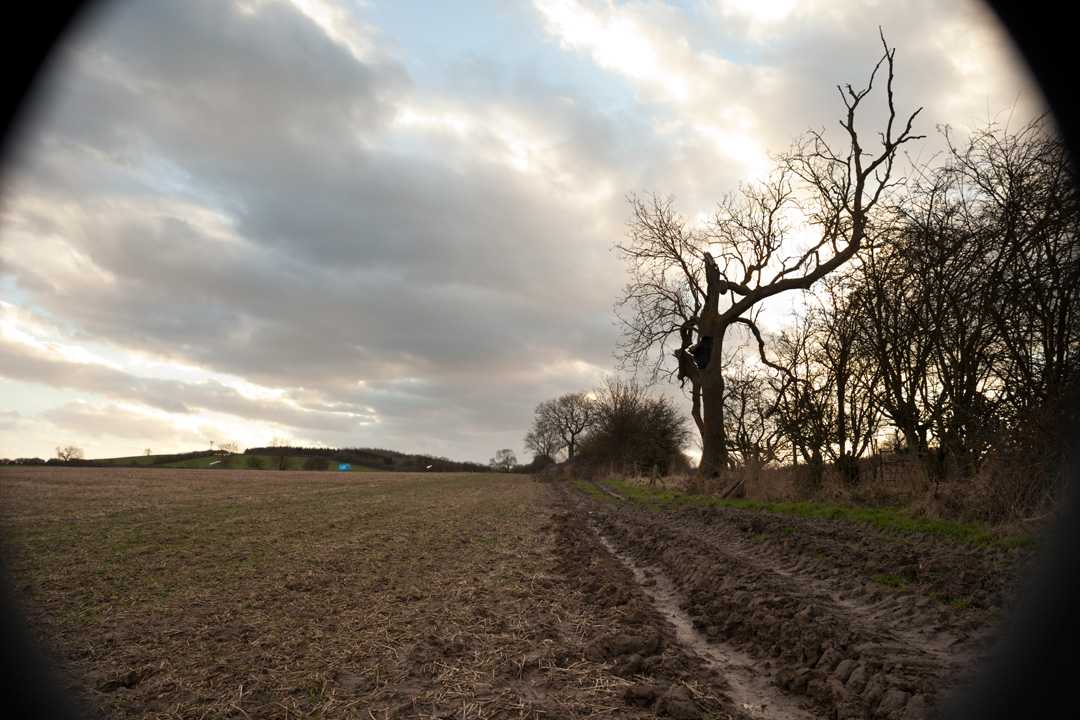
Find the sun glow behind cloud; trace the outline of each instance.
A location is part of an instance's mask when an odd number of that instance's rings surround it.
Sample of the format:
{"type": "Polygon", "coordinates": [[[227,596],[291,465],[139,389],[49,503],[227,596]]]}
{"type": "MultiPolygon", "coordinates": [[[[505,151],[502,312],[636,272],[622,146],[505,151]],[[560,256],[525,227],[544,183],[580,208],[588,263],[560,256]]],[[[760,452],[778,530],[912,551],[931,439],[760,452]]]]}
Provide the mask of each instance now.
{"type": "Polygon", "coordinates": [[[719,5],[723,12],[746,17],[757,23],[763,24],[780,22],[786,19],[797,6],[799,0],[720,0],[719,5]]]}
{"type": "Polygon", "coordinates": [[[583,207],[594,207],[608,201],[614,192],[613,180],[607,176],[587,176],[574,169],[574,158],[565,153],[573,138],[564,137],[529,118],[500,107],[478,107],[468,108],[445,102],[438,104],[401,103],[390,128],[427,141],[420,152],[430,152],[439,147],[445,153],[448,144],[457,145],[470,160],[482,158],[533,178],[541,185],[559,189],[570,200],[583,207]]]}
{"type": "Polygon", "coordinates": [[[772,167],[772,163],[764,147],[758,139],[749,134],[735,130],[726,129],[699,122],[692,127],[696,132],[707,139],[718,153],[740,164],[743,169],[743,178],[748,181],[761,180],[767,177],[772,167]]]}
{"type": "Polygon", "coordinates": [[[666,65],[667,58],[659,51],[653,38],[630,16],[616,14],[609,5],[604,12],[594,11],[573,0],[537,0],[536,4],[552,31],[568,49],[589,52],[600,67],[614,70],[635,80],[663,90],[669,100],[681,103],[688,101],[690,92],[688,79],[676,69],[666,65]]]}
{"type": "Polygon", "coordinates": [[[644,5],[615,6],[611,4],[590,5],[574,0],[536,0],[535,4],[549,31],[567,50],[587,53],[598,66],[627,78],[645,103],[656,104],[657,109],[649,114],[655,132],[681,141],[698,140],[714,151],[718,162],[736,165],[734,173],[742,179],[759,179],[767,173],[770,163],[765,142],[754,113],[744,102],[749,84],[762,91],[775,84],[775,74],[768,68],[740,67],[707,49],[695,48],[684,34],[659,25],[644,5]]]}

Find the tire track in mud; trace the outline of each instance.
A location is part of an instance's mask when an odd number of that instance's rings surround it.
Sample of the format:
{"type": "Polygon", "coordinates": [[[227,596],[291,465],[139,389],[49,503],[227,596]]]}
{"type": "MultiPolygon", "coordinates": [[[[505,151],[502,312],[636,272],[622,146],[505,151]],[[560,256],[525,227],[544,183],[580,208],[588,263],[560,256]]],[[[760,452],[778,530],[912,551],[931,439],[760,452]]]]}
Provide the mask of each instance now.
{"type": "Polygon", "coordinates": [[[768,718],[772,720],[812,720],[816,716],[779,690],[753,669],[756,664],[753,658],[731,646],[711,642],[695,628],[690,618],[681,608],[681,600],[671,581],[664,575],[651,567],[647,570],[638,566],[631,557],[621,552],[593,524],[592,528],[605,548],[633,574],[635,580],[657,609],[673,627],[677,641],[703,662],[721,672],[728,685],[728,694],[737,707],[751,718],[768,718]]]}
{"type": "Polygon", "coordinates": [[[911,623],[912,616],[918,612],[912,598],[895,595],[867,601],[852,591],[860,585],[856,580],[840,589],[830,580],[814,575],[804,556],[794,558],[785,563],[779,561],[770,553],[762,553],[760,546],[752,547],[748,543],[737,540],[727,542],[683,528],[671,528],[680,542],[697,542],[719,554],[738,556],[742,561],[760,568],[764,572],[779,575],[799,590],[805,599],[824,606],[836,606],[841,614],[846,613],[855,619],[859,624],[873,629],[880,637],[880,642],[891,642],[929,656],[946,665],[963,665],[973,654],[963,637],[940,626],[932,627],[911,623]]]}
{"type": "Polygon", "coordinates": [[[914,615],[929,634],[947,633],[963,643],[988,626],[1000,610],[1016,598],[1016,569],[1027,559],[1027,549],[945,541],[924,535],[890,532],[862,523],[820,518],[804,518],[739,508],[684,509],[672,514],[669,527],[676,530],[690,530],[701,539],[711,541],[731,550],[740,550],[779,572],[796,575],[823,589],[841,604],[870,608],[878,620],[907,628],[914,615]],[[962,600],[966,612],[954,613],[949,600],[962,600]]]}
{"type": "MultiPolygon", "coordinates": [[[[727,528],[725,532],[713,522],[714,533],[702,532],[703,524],[676,528],[681,534],[695,532],[703,543],[729,551],[789,578],[812,597],[825,598],[897,641],[910,645],[946,664],[961,665],[989,651],[997,631],[996,622],[1009,602],[1015,599],[1014,577],[1027,556],[1020,551],[960,544],[919,536],[900,536],[855,523],[831,520],[826,521],[776,516],[762,518],[760,514],[754,520],[763,520],[793,534],[779,543],[752,543],[743,530],[727,528]],[[949,601],[949,596],[963,600],[963,612],[949,601]]],[[[731,514],[750,512],[739,509],[731,514]]]]}
{"type": "MultiPolygon", "coordinates": [[[[623,503],[587,501],[597,529],[618,556],[633,567],[656,566],[670,585],[659,592],[661,604],[673,605],[700,637],[736,649],[779,687],[807,698],[826,717],[919,720],[928,716],[939,696],[949,687],[964,682],[972,658],[979,654],[966,631],[979,628],[952,621],[924,598],[859,591],[867,585],[836,567],[830,568],[802,554],[785,559],[723,527],[689,521],[685,517],[640,510],[623,503]]],[[[882,552],[872,534],[857,540],[865,550],[882,552]]],[[[735,696],[740,676],[729,674],[735,696]]],[[[710,521],[721,525],[730,518],[719,516],[710,521]]],[[[813,541],[812,529],[800,528],[813,541]]]]}
{"type": "Polygon", "coordinates": [[[825,598],[811,596],[793,577],[782,575],[756,561],[653,524],[636,527],[615,513],[603,516],[604,529],[623,544],[639,550],[639,554],[670,572],[685,596],[688,611],[710,639],[727,641],[742,647],[769,670],[778,665],[772,680],[780,687],[810,697],[826,712],[837,717],[925,717],[926,696],[931,695],[942,671],[938,662],[907,646],[825,598]]]}
{"type": "MultiPolygon", "coordinates": [[[[740,508],[661,508],[642,506],[598,485],[610,499],[567,491],[579,515],[591,516],[593,529],[606,539],[625,568],[645,573],[635,578],[677,631],[680,643],[697,649],[700,641],[740,651],[759,678],[812,703],[816,717],[921,720],[929,716],[942,694],[970,680],[978,660],[985,656],[1025,555],[1016,548],[965,544],[925,535],[893,533],[866,524],[825,518],[800,518],[740,508]],[[683,618],[694,633],[683,633],[683,618]],[[951,603],[949,598],[964,598],[962,605],[951,603]]],[[[730,697],[740,695],[740,678],[720,669],[731,681],[730,697]]]]}
{"type": "Polygon", "coordinates": [[[594,610],[603,614],[617,630],[589,640],[583,652],[590,661],[607,663],[612,673],[626,681],[622,709],[611,708],[616,717],[638,716],[643,710],[651,717],[669,717],[678,720],[752,720],[752,716],[733,705],[725,677],[678,641],[675,629],[665,618],[634,578],[632,571],[603,546],[578,498],[556,485],[552,489],[554,509],[551,518],[557,540],[556,572],[568,581],[594,610]]]}

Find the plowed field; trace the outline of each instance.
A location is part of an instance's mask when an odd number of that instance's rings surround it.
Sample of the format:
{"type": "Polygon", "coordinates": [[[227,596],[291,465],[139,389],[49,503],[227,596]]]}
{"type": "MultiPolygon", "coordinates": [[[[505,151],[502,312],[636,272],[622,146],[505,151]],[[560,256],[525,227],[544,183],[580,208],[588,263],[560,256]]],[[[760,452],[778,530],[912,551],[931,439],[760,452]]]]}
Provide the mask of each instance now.
{"type": "Polygon", "coordinates": [[[718,507],[661,509],[522,476],[498,474],[422,475],[270,471],[38,468],[0,470],[0,526],[4,559],[31,625],[63,672],[68,690],[95,714],[108,717],[209,718],[357,717],[362,718],[699,718],[924,717],[986,650],[1025,553],[1011,548],[882,531],[864,524],[718,507]]]}

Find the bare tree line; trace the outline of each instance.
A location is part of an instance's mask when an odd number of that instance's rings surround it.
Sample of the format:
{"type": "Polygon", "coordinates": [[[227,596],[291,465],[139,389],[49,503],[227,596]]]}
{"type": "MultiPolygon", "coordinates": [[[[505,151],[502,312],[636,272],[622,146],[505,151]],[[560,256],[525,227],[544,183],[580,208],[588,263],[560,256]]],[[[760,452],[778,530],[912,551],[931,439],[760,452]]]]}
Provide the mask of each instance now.
{"type": "Polygon", "coordinates": [[[597,388],[588,392],[569,393],[541,403],[536,407],[533,423],[525,439],[525,447],[534,454],[534,466],[553,463],[564,454],[579,473],[618,472],[636,475],[658,475],[689,468],[683,450],[691,437],[683,416],[673,401],[660,395],[650,394],[646,386],[631,380],[609,377],[597,388]]]}
{"type": "MultiPolygon", "coordinates": [[[[655,356],[654,349],[676,344],[674,374],[691,395],[691,413],[702,438],[702,473],[717,475],[731,460],[725,408],[726,390],[724,351],[731,332],[742,328],[756,338],[762,364],[783,371],[768,358],[757,319],[763,302],[784,292],[807,289],[845,264],[878,237],[877,216],[898,182],[893,175],[898,149],[919,137],[911,128],[921,108],[903,116],[897,113],[894,97],[894,49],[890,49],[882,36],[883,53],[863,88],[837,87],[846,112],[840,123],[845,135],[844,149],[834,149],[822,131],[811,131],[780,157],[772,176],[722,199],[711,222],[704,228],[691,228],[674,212],[672,200],[630,198],[633,213],[629,241],[616,246],[629,264],[631,279],[619,304],[626,331],[622,357],[638,364],[655,356]],[[877,134],[880,148],[868,153],[856,119],[884,67],[887,126],[877,134]],[[791,241],[796,215],[805,216],[816,235],[808,247],[794,248],[791,241]]],[[[660,371],[665,360],[663,352],[653,369],[660,371]]]]}
{"type": "MultiPolygon", "coordinates": [[[[859,481],[859,460],[886,444],[924,459],[933,479],[973,477],[992,458],[1038,458],[1047,469],[1058,462],[1059,432],[1076,406],[1080,352],[1080,203],[1064,146],[1045,116],[1014,129],[991,124],[961,142],[950,128],[940,128],[947,151],[900,177],[896,157],[902,146],[923,137],[912,130],[920,110],[898,114],[894,98],[894,51],[882,39],[884,51],[863,89],[841,88],[844,148],[835,151],[822,132],[810,132],[779,158],[773,175],[722,199],[710,223],[694,227],[678,214],[671,199],[632,197],[628,239],[616,245],[627,264],[629,280],[615,307],[625,329],[618,353],[625,364],[677,382],[685,389],[702,445],[701,474],[715,476],[738,464],[799,463],[818,470],[831,463],[851,482],[859,481]],[[767,336],[758,325],[762,302],[787,291],[803,292],[807,310],[781,331],[767,336]],[[855,120],[879,80],[884,84],[885,123],[871,144],[855,120]],[[792,217],[805,217],[815,236],[808,244],[795,242],[792,217]]],[[[1041,479],[1013,500],[1030,505],[1046,487],[1041,479]]]]}

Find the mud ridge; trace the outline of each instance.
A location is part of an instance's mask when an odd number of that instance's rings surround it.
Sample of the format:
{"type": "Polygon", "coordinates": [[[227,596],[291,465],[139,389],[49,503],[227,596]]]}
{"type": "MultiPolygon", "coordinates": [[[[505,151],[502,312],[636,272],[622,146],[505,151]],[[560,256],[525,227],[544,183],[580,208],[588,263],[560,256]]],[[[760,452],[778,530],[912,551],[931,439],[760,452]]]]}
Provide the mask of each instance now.
{"type": "Polygon", "coordinates": [[[836,581],[816,575],[814,564],[804,556],[779,558],[759,543],[753,545],[745,541],[720,538],[710,533],[684,527],[673,527],[668,529],[680,543],[694,543],[723,555],[735,556],[765,573],[778,575],[784,583],[797,588],[803,597],[825,607],[835,607],[863,626],[874,629],[881,641],[896,643],[933,658],[943,664],[959,666],[967,663],[974,654],[974,644],[985,641],[985,633],[971,633],[950,626],[947,613],[940,613],[933,618],[934,622],[925,622],[930,613],[921,612],[924,622],[913,622],[923,608],[933,604],[924,600],[922,609],[917,605],[920,599],[895,592],[865,590],[867,583],[851,579],[838,588],[836,581]]]}
{"type": "Polygon", "coordinates": [[[670,580],[654,568],[642,569],[627,555],[621,551],[593,525],[594,531],[608,551],[633,573],[636,582],[674,629],[677,641],[689,651],[724,675],[728,685],[728,694],[738,708],[753,718],[768,718],[774,720],[812,720],[816,716],[769,682],[763,674],[754,669],[758,665],[752,657],[729,645],[711,642],[696,628],[690,618],[681,608],[682,602],[670,580]]]}
{"type": "MultiPolygon", "coordinates": [[[[737,650],[777,686],[812,703],[817,716],[837,718],[883,718],[889,720],[921,720],[930,716],[943,693],[968,681],[978,659],[988,650],[1002,588],[1007,587],[1008,557],[996,548],[967,548],[925,538],[885,538],[871,528],[831,521],[815,523],[753,511],[723,509],[663,511],[580,496],[580,507],[591,516],[598,532],[634,567],[658,570],[657,578],[644,571],[647,590],[662,577],[670,586],[659,591],[708,642],[737,650]],[[971,606],[934,599],[934,591],[948,588],[967,593],[971,606]],[[879,572],[884,581],[902,577],[893,587],[872,580],[879,572]]],[[[729,683],[738,686],[739,676],[729,675],[729,683]]]]}
{"type": "Polygon", "coordinates": [[[551,517],[557,539],[557,565],[554,569],[582,594],[587,603],[614,623],[618,629],[607,635],[593,639],[585,649],[585,656],[592,661],[608,663],[614,674],[627,682],[622,697],[626,707],[615,716],[627,716],[635,710],[650,710],[655,716],[689,720],[719,719],[750,720],[755,717],[737,706],[732,697],[732,685],[714,663],[705,662],[700,654],[692,652],[679,640],[677,629],[657,608],[643,587],[636,582],[633,572],[606,548],[588,522],[588,514],[571,494],[560,488],[552,488],[554,511],[551,517]]]}

